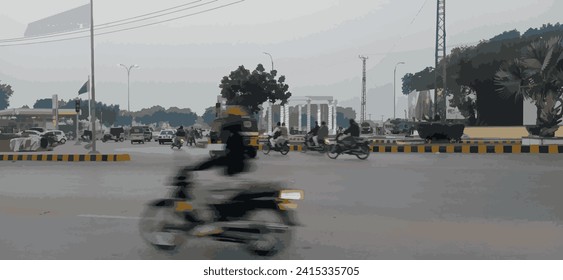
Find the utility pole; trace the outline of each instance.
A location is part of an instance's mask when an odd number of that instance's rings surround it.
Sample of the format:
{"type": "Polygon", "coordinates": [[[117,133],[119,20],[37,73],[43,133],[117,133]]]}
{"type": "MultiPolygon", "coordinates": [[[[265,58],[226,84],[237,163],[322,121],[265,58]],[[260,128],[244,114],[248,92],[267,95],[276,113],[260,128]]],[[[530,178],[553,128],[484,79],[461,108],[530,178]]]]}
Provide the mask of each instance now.
{"type": "Polygon", "coordinates": [[[445,100],[446,90],[446,76],[447,72],[446,55],[446,13],[445,8],[446,4],[446,0],[437,0],[437,10],[436,33],[435,63],[435,83],[434,106],[434,116],[440,115],[443,122],[446,115],[442,116],[442,111],[438,112],[438,96],[445,100]],[[438,79],[439,81],[438,70],[441,62],[443,70],[442,75],[442,88],[440,89],[438,87],[438,79]],[[439,89],[441,94],[438,94],[439,89]]]}
{"type": "Polygon", "coordinates": [[[365,121],[366,117],[366,90],[366,61],[370,58],[365,56],[361,55],[359,57],[362,61],[363,62],[362,81],[362,89],[361,106],[360,125],[365,121]]]}
{"type": "Polygon", "coordinates": [[[406,64],[403,62],[399,62],[395,65],[394,72],[393,90],[393,119],[396,119],[396,78],[397,66],[402,64],[406,64]]]}

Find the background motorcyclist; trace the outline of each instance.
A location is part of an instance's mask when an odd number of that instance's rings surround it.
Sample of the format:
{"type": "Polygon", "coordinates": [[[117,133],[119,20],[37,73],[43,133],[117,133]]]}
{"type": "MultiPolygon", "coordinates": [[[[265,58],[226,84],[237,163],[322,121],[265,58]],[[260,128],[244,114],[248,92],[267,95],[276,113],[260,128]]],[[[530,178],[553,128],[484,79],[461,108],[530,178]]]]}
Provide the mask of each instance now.
{"type": "Polygon", "coordinates": [[[312,137],[310,138],[314,141],[315,135],[316,137],[320,128],[318,124],[318,121],[315,121],[315,126],[307,133],[312,137]]]}
{"type": "Polygon", "coordinates": [[[282,123],[280,129],[280,135],[276,140],[276,142],[275,142],[278,147],[282,145],[284,141],[288,138],[288,130],[284,123],[282,123]]]}
{"type": "Polygon", "coordinates": [[[184,126],[180,126],[177,130],[175,134],[175,144],[178,144],[181,138],[185,139],[186,137],[186,132],[183,127],[184,126]]]}
{"type": "Polygon", "coordinates": [[[278,122],[275,128],[272,132],[272,138],[270,138],[270,143],[272,147],[276,147],[276,141],[282,134],[281,124],[282,123],[278,122]]]}
{"type": "Polygon", "coordinates": [[[349,121],[350,125],[348,129],[347,129],[342,133],[348,137],[343,138],[342,141],[346,146],[350,147],[354,147],[356,143],[355,137],[360,137],[360,128],[358,124],[356,123],[354,119],[350,119],[349,121]]]}
{"type": "Polygon", "coordinates": [[[328,137],[329,131],[327,125],[326,127],[326,122],[322,121],[321,124],[321,126],[318,131],[317,135],[313,137],[313,140],[316,146],[320,145],[319,144],[319,141],[324,141],[324,139],[328,137]]]}

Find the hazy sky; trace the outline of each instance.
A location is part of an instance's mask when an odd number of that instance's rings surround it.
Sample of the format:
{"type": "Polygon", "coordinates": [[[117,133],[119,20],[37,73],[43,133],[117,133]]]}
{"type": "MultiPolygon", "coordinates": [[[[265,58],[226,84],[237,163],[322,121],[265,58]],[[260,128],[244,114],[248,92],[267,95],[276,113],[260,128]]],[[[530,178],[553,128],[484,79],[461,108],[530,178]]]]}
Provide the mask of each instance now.
{"type": "MultiPolygon", "coordinates": [[[[361,83],[361,63],[358,54],[368,54],[368,85],[376,99],[368,99],[368,112],[378,116],[392,114],[392,91],[388,85],[393,82],[393,67],[397,61],[406,61],[398,70],[398,77],[434,64],[436,0],[282,0],[247,0],[241,3],[217,10],[154,26],[96,37],[96,72],[97,100],[127,108],[126,73],[117,63],[139,64],[142,68],[133,70],[131,77],[131,108],[135,110],[153,105],[189,107],[200,113],[207,107],[212,106],[219,91],[218,85],[222,77],[242,64],[252,69],[260,62],[270,69],[270,58],[262,53],[269,52],[273,55],[276,69],[286,76],[294,96],[317,95],[333,95],[344,103],[358,107],[361,83]],[[424,2],[424,7],[413,21],[424,2]]],[[[12,106],[32,105],[37,98],[49,98],[54,93],[65,99],[74,98],[78,90],[89,74],[89,39],[25,46],[0,47],[0,80],[13,86],[15,93],[11,100],[12,106]]],[[[557,22],[563,9],[563,1],[545,0],[517,0],[474,1],[451,0],[447,2],[448,45],[471,44],[510,29],[524,31],[528,28],[557,22]]],[[[2,0],[3,7],[0,11],[0,40],[23,36],[27,23],[88,3],[88,1],[66,0],[2,0]]],[[[175,0],[145,1],[139,0],[95,0],[95,22],[101,24],[195,1],[175,0]]],[[[128,27],[196,12],[230,3],[237,0],[198,1],[201,7],[148,21],[124,26],[128,27]]]]}

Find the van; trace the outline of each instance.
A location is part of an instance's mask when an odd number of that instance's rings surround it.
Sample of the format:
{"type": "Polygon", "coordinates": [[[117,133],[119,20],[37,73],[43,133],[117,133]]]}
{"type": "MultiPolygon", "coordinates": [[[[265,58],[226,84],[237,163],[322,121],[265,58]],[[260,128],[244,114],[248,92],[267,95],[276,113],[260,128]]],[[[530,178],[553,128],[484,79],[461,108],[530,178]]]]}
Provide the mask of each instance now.
{"type": "Polygon", "coordinates": [[[135,126],[130,129],[129,137],[131,141],[131,145],[132,144],[136,142],[144,144],[145,142],[145,128],[140,126],[135,126]]]}

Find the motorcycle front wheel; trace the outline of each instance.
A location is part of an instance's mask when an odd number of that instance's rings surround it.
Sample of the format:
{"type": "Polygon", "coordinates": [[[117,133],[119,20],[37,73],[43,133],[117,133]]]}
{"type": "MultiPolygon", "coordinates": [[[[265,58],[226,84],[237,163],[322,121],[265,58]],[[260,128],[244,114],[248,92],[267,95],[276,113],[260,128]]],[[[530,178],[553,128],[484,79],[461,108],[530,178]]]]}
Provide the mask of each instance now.
{"type": "Polygon", "coordinates": [[[246,218],[247,221],[257,224],[254,228],[259,233],[253,233],[254,236],[247,241],[246,245],[246,249],[253,254],[261,256],[273,256],[279,253],[288,246],[291,241],[292,233],[291,228],[285,224],[279,212],[269,209],[258,209],[250,213],[246,218]]]}
{"type": "Polygon", "coordinates": [[[264,144],[262,150],[265,155],[269,154],[271,150],[271,148],[269,144],[266,144],[265,146],[264,144]]]}
{"type": "Polygon", "coordinates": [[[306,143],[304,143],[303,145],[302,143],[302,147],[301,151],[302,153],[306,153],[308,151],[308,147],[306,143]]]}
{"type": "Polygon", "coordinates": [[[152,246],[159,250],[166,251],[173,251],[182,245],[183,245],[187,237],[185,231],[178,229],[186,226],[186,221],[174,211],[174,204],[169,205],[157,206],[151,205],[147,206],[140,219],[139,228],[142,239],[152,246]]]}
{"type": "Polygon", "coordinates": [[[358,159],[365,160],[369,157],[370,153],[370,149],[369,146],[365,145],[360,147],[362,154],[358,154],[356,155],[358,159]]]}
{"type": "Polygon", "coordinates": [[[338,146],[334,145],[330,145],[327,150],[327,156],[332,159],[336,159],[340,154],[338,146]]]}

